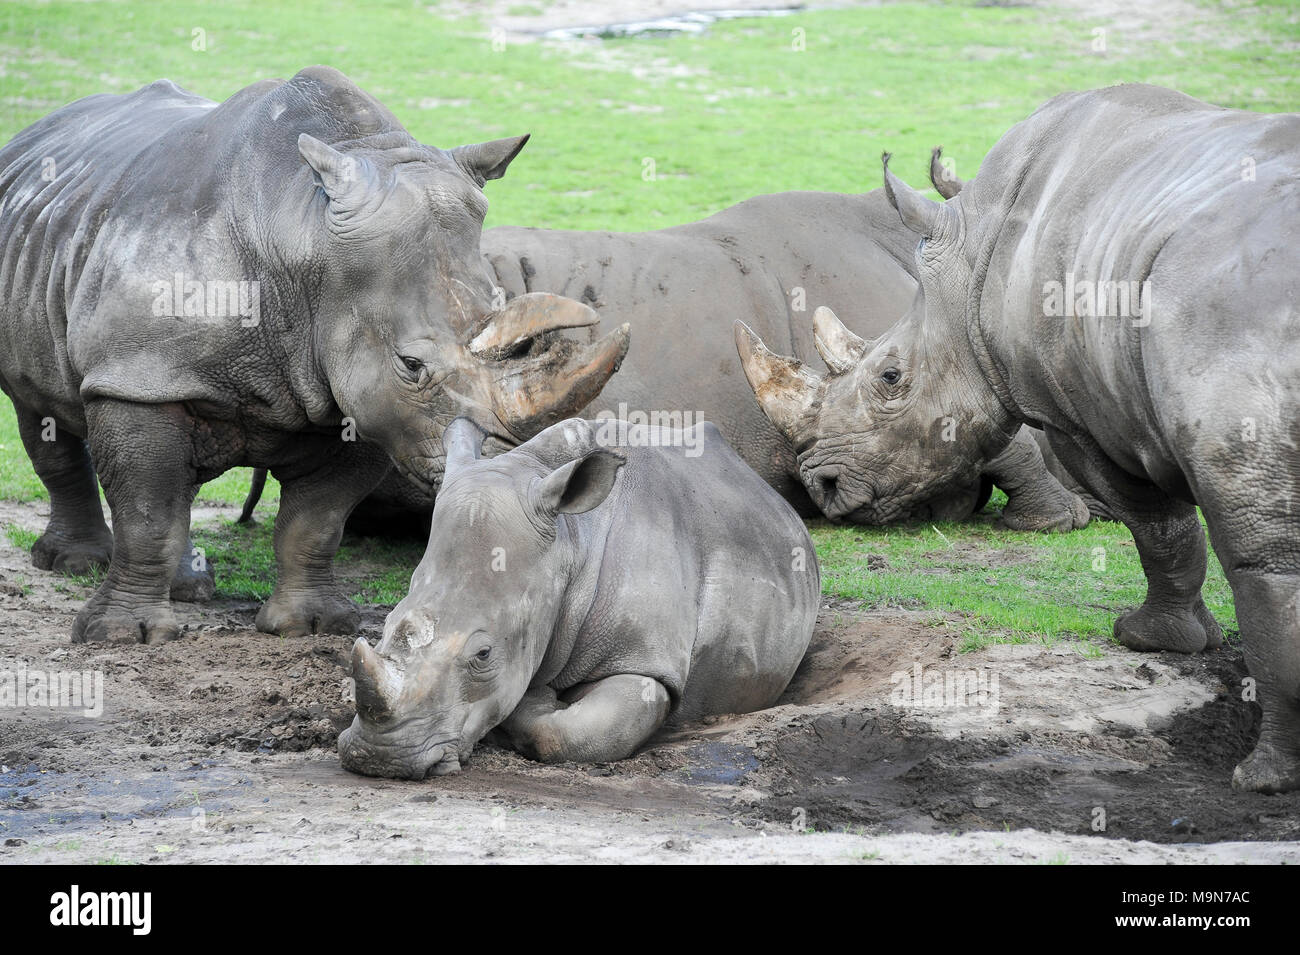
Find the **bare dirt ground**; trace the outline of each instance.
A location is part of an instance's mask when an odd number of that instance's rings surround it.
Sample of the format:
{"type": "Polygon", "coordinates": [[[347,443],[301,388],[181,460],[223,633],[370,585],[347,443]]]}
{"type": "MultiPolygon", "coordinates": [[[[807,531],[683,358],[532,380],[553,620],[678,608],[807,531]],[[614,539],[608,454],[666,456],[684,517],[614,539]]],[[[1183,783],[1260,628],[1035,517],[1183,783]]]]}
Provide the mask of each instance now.
{"type": "MultiPolygon", "coordinates": [[[[1233,793],[1228,783],[1232,767],[1252,744],[1259,710],[1240,700],[1241,656],[1234,648],[1195,658],[1135,654],[1107,645],[1098,657],[1077,644],[1003,645],[961,655],[937,615],[825,605],[809,655],[779,707],[760,713],[706,721],[664,734],[632,760],[606,765],[541,766],[488,743],[457,776],[417,783],[364,779],[340,770],[335,750],[336,733],[350,722],[347,637],[284,640],[253,631],[254,604],[177,605],[190,630],[164,647],[70,644],[67,633],[86,590],[30,566],[27,554],[5,540],[0,545],[0,670],[101,671],[106,701],[98,718],[70,709],[0,707],[0,862],[380,861],[959,862],[1298,862],[1300,857],[1300,794],[1276,797],[1233,793]],[[923,689],[938,675],[996,678],[996,708],[960,696],[964,682],[931,707],[898,697],[920,664],[923,689]]],[[[40,530],[45,505],[0,504],[0,522],[40,530]]],[[[364,632],[377,639],[387,607],[369,607],[364,632]]]]}

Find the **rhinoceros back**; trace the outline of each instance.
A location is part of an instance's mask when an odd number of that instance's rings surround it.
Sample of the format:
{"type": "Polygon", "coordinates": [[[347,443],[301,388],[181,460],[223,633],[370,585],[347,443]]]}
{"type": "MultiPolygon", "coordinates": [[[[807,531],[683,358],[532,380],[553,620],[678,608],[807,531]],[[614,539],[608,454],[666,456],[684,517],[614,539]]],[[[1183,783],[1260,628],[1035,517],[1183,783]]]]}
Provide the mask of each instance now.
{"type": "Polygon", "coordinates": [[[593,568],[589,608],[567,663],[554,683],[558,688],[619,673],[639,673],[664,682],[673,698],[675,721],[714,713],[747,712],[773,704],[788,684],[811,638],[820,595],[819,572],[808,531],[792,508],[736,454],[710,422],[682,430],[596,422],[587,423],[597,446],[608,446],[627,459],[614,491],[598,509],[578,517],[603,544],[588,556],[593,568]]]}

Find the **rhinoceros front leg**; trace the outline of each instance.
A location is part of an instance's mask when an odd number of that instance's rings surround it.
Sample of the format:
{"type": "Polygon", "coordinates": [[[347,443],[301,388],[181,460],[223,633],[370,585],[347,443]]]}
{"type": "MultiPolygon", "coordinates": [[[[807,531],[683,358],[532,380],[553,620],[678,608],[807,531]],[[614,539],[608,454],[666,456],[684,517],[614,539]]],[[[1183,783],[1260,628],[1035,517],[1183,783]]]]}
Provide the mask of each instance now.
{"type": "Polygon", "coordinates": [[[1088,507],[1079,496],[1066,489],[1049,471],[1038,446],[1027,428],[1022,427],[1005,450],[984,467],[983,473],[1007,494],[1008,502],[1001,515],[1001,523],[1010,529],[1022,531],[1061,532],[1085,527],[1089,519],[1088,507]]]}
{"type": "Polygon", "coordinates": [[[80,575],[109,564],[112,554],[113,536],[104,520],[95,471],[85,441],[76,435],[59,427],[52,419],[15,403],[19,432],[34,469],[49,493],[51,513],[47,527],[32,547],[32,563],[40,569],[80,575]]]}
{"type": "Polygon", "coordinates": [[[533,687],[500,727],[513,747],[526,756],[544,762],[604,762],[622,759],[632,755],[662,725],[670,710],[671,700],[664,686],[653,678],[623,673],[569,690],[561,700],[550,686],[533,687]]]}
{"type": "Polygon", "coordinates": [[[1092,439],[1047,430],[1054,451],[1068,469],[1130,529],[1149,585],[1144,605],[1119,617],[1114,625],[1114,635],[1125,647],[1145,651],[1166,650],[1189,653],[1222,645],[1222,631],[1200,596],[1208,562],[1205,534],[1194,506],[1171,498],[1154,485],[1136,478],[1110,461],[1092,439]]]}
{"type": "Polygon", "coordinates": [[[321,465],[306,473],[271,470],[281,485],[281,496],[274,537],[278,581],[271,596],[255,618],[258,630],[283,636],[301,636],[316,633],[353,634],[361,624],[358,609],[337,585],[333,572],[333,560],[340,542],[345,521],[355,506],[379,484],[392,465],[386,454],[373,445],[346,441],[343,448],[321,465]]]}
{"type": "Polygon", "coordinates": [[[77,617],[73,629],[73,642],[94,641],[161,643],[179,635],[179,625],[170,607],[171,584],[186,550],[191,503],[197,488],[188,414],[178,405],[146,405],[98,398],[86,404],[89,442],[112,514],[113,532],[112,556],[106,576],[77,617]]]}

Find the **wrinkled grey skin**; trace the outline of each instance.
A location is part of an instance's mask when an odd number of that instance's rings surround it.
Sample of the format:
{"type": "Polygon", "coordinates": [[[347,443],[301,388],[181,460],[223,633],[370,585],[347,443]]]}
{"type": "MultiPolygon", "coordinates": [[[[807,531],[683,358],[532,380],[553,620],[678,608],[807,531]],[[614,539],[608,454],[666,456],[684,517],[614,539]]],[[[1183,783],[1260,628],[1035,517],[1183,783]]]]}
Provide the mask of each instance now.
{"type": "Polygon", "coordinates": [[[351,659],[359,715],[338,741],[343,766],[358,773],[416,779],[458,771],[482,736],[499,725],[504,741],[531,758],[549,762],[617,760],[633,754],[665,721],[693,720],[709,714],[753,711],[773,704],[791,679],[810,640],[818,608],[821,581],[811,541],[799,515],[734,453],[709,422],[686,432],[569,420],[497,458],[478,459],[482,433],[464,418],[445,430],[446,475],[435,505],[427,552],[412,577],[410,592],[389,615],[377,651],[358,638],[351,659]]]}
{"type": "MultiPolygon", "coordinates": [[[[879,335],[906,311],[917,288],[911,265],[915,238],[902,226],[881,189],[862,195],[796,192],[755,197],[698,222],[652,232],[618,233],[500,227],[485,231],[482,247],[500,286],[510,296],[545,290],[578,299],[598,310],[605,325],[628,323],[636,341],[621,369],[583,413],[589,417],[620,411],[693,413],[695,420],[712,420],[745,461],[806,516],[823,504],[805,491],[790,443],[760,411],[738,361],[732,336],[733,321],[742,320],[776,348],[824,371],[813,341],[811,315],[820,304],[835,308],[858,335],[879,335]]],[[[963,519],[986,503],[990,480],[1009,492],[1005,523],[1018,529],[1061,530],[1087,523],[1083,506],[1048,473],[1028,441],[1003,457],[969,469],[901,518],[963,519]]],[[[431,506],[422,491],[394,474],[357,511],[357,529],[383,532],[412,522],[407,512],[431,506]]]]}
{"type": "Polygon", "coordinates": [[[1220,645],[1222,633],[1201,599],[1207,546],[1193,503],[1199,504],[1233,592],[1246,657],[1264,714],[1258,746],[1234,771],[1233,784],[1244,790],[1275,792],[1300,788],[1300,393],[1296,303],[1300,300],[1296,226],[1300,219],[1300,114],[1267,115],[1217,108],[1163,88],[1129,85],[1057,97],[1001,138],[973,180],[946,204],[930,201],[886,171],[886,181],[903,220],[924,239],[916,254],[921,286],[911,312],[820,397],[818,414],[856,422],[849,449],[809,447],[806,455],[833,457],[856,508],[886,516],[1009,437],[1022,423],[1041,425],[1059,460],[1132,531],[1148,582],[1147,601],[1115,623],[1116,638],[1133,649],[1193,652],[1220,645]],[[1149,281],[1151,310],[1122,316],[1051,315],[1047,283],[1064,283],[1069,272],[1082,282],[1149,281]],[[910,454],[898,454],[901,436],[916,441],[944,414],[963,421],[958,442],[918,441],[910,454]]]}
{"type": "MultiPolygon", "coordinates": [[[[284,634],[355,631],[358,612],[334,584],[331,565],[346,516],[394,465],[411,480],[431,486],[441,470],[440,430],[457,414],[470,414],[492,433],[536,430],[597,394],[615,363],[549,411],[531,405],[502,383],[540,378],[520,355],[478,354],[466,341],[490,345],[521,329],[591,324],[596,316],[578,303],[545,296],[496,313],[479,248],[485,180],[501,176],[525,137],[444,151],[415,142],[386,109],[336,71],[317,66],[285,81],[256,83],[217,105],[162,80],[128,95],[94,95],[60,109],[17,135],[0,153],[0,385],[14,403],[25,446],[51,497],[51,521],[32,551],[37,566],[77,572],[111,560],[105,579],[76,619],[72,639],[159,642],[179,634],[168,598],[211,594],[210,572],[186,544],[191,500],[200,484],[240,464],[269,467],[285,487],[276,530],[278,585],[256,620],[259,629],[284,634]],[[258,282],[258,308],[241,310],[188,283],[258,282]],[[170,290],[178,275],[193,308],[176,315],[170,290]],[[111,536],[100,511],[96,473],[113,512],[111,536]]],[[[573,350],[567,346],[544,363],[547,382],[573,350]]]]}

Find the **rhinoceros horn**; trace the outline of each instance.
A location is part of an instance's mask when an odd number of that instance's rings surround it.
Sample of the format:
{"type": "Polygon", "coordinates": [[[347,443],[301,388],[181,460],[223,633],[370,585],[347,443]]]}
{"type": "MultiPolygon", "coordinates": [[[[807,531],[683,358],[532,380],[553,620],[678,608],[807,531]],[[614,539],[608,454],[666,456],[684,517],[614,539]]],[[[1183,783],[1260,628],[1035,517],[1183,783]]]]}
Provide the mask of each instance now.
{"type": "Polygon", "coordinates": [[[871,350],[872,343],[857,336],[844,326],[830,308],[821,305],[814,313],[814,345],[832,374],[841,374],[853,367],[862,356],[871,350]]]}
{"type": "Polygon", "coordinates": [[[933,186],[945,200],[950,199],[959,194],[965,183],[941,163],[942,147],[937,145],[932,151],[930,167],[930,178],[933,186]]]}
{"type": "Polygon", "coordinates": [[[359,637],[354,644],[351,658],[352,674],[355,685],[355,697],[358,711],[368,719],[382,720],[391,716],[400,688],[400,677],[386,660],[373,650],[365,639],[359,637]]]}
{"type": "Polygon", "coordinates": [[[575,300],[545,292],[530,292],[516,297],[499,310],[489,315],[483,327],[469,342],[469,349],[480,358],[495,360],[514,354],[534,339],[548,332],[569,328],[588,327],[599,323],[599,315],[591,308],[575,300]]]}
{"type": "Polygon", "coordinates": [[[806,414],[818,404],[822,387],[821,379],[796,359],[788,359],[771,352],[746,324],[738,320],[734,326],[736,345],[746,377],[764,412],[772,423],[788,440],[797,445],[806,414]]]}

